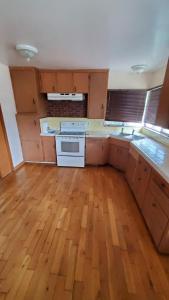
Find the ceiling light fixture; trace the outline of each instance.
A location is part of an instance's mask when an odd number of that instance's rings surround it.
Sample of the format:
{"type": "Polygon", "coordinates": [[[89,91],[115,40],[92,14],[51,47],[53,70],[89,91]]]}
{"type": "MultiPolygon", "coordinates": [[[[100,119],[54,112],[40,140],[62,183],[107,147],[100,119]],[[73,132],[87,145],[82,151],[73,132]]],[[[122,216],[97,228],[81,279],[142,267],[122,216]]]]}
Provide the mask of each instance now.
{"type": "Polygon", "coordinates": [[[139,65],[135,65],[131,66],[132,71],[136,73],[140,74],[146,71],[148,67],[146,64],[137,64],[139,65]]]}
{"type": "Polygon", "coordinates": [[[31,61],[29,60],[31,59],[38,53],[38,49],[35,47],[30,45],[24,44],[17,44],[16,46],[16,50],[24,57],[25,57],[27,61],[31,61]]]}

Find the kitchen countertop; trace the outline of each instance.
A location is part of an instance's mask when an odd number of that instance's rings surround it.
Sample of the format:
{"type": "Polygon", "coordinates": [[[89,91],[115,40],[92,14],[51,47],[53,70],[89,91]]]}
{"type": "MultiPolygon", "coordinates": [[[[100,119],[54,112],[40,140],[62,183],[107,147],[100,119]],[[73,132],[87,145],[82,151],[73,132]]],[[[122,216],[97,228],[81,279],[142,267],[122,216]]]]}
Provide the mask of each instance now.
{"type": "Polygon", "coordinates": [[[134,141],[131,142],[131,146],[135,148],[145,159],[169,184],[169,148],[164,145],[149,138],[145,138],[145,139],[134,141]]]}
{"type": "MultiPolygon", "coordinates": [[[[89,138],[114,138],[119,139],[125,141],[129,141],[131,146],[135,148],[156,171],[169,183],[169,148],[166,146],[152,139],[148,138],[144,136],[144,138],[139,140],[132,140],[132,135],[124,136],[120,135],[116,132],[112,133],[104,131],[87,131],[86,133],[86,137],[89,138]]],[[[41,133],[41,136],[55,136],[60,131],[58,130],[57,129],[56,133],[41,133]]],[[[136,136],[140,135],[137,132],[136,136]]]]}

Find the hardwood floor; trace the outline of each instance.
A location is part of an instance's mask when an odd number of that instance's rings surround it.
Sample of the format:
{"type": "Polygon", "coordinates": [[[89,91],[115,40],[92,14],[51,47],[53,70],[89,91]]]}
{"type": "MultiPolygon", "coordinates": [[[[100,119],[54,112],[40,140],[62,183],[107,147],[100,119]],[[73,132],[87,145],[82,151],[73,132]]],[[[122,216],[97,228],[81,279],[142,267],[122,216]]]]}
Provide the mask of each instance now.
{"type": "Polygon", "coordinates": [[[62,300],[129,300],[144,300],[169,299],[169,257],[158,255],[155,249],[127,184],[122,175],[110,167],[90,167],[83,169],[60,168],[44,165],[25,165],[0,182],[0,300],[16,299],[37,300],[47,300],[51,299],[62,300]]]}

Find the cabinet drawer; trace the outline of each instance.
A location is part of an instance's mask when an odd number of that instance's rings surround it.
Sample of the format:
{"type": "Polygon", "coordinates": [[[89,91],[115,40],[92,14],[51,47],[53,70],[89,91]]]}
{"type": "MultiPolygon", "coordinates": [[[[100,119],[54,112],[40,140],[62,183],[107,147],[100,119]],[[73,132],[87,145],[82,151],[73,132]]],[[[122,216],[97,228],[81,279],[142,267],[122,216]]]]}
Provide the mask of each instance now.
{"type": "Polygon", "coordinates": [[[158,173],[154,172],[152,174],[152,180],[154,181],[161,191],[163,193],[168,197],[169,197],[169,185],[158,173]]]}
{"type": "Polygon", "coordinates": [[[152,194],[150,190],[149,190],[143,205],[143,209],[142,209],[145,220],[154,240],[157,246],[159,244],[163,234],[168,222],[168,219],[162,210],[157,201],[155,196],[152,194]]]}
{"type": "Polygon", "coordinates": [[[150,187],[151,193],[155,196],[157,201],[159,205],[163,211],[167,216],[169,219],[169,198],[165,192],[164,192],[162,187],[161,189],[161,182],[156,182],[158,181],[154,180],[154,176],[152,176],[150,182],[150,187]]]}

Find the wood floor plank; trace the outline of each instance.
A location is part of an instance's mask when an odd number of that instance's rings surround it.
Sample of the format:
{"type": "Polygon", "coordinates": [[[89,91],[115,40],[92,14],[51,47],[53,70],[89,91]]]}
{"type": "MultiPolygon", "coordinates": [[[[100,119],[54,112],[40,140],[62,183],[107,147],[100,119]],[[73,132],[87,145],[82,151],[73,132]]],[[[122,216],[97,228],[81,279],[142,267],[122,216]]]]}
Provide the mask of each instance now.
{"type": "Polygon", "coordinates": [[[160,255],[156,251],[134,199],[122,174],[110,167],[88,167],[83,169],[69,168],[59,168],[48,165],[26,164],[0,182],[0,300],[47,300],[150,300],[169,300],[169,257],[160,255]]]}

